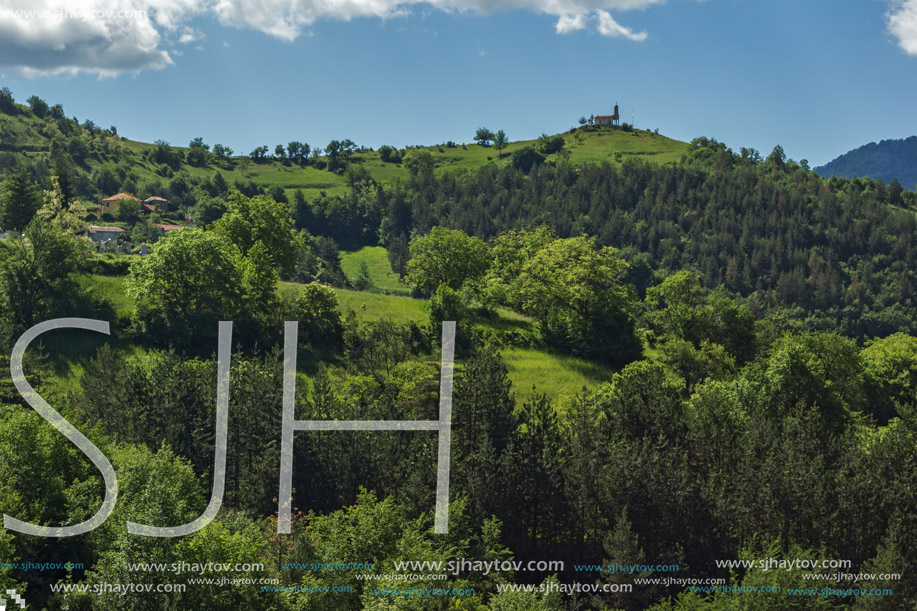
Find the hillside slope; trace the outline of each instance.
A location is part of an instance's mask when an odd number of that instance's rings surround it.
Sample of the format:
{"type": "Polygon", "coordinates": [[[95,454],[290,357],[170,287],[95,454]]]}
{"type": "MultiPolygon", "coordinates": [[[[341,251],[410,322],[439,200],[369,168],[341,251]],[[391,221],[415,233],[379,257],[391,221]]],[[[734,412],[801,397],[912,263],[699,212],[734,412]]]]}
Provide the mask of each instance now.
{"type": "Polygon", "coordinates": [[[873,142],[847,152],[828,163],[815,169],[822,177],[839,176],[845,177],[858,176],[884,180],[889,183],[896,178],[905,189],[913,189],[917,183],[917,135],[905,139],[885,140],[878,143],[873,142]]]}
{"type": "MultiPolygon", "coordinates": [[[[349,191],[350,182],[343,167],[333,168],[328,148],[334,143],[311,143],[312,154],[296,160],[270,153],[276,146],[264,144],[264,156],[258,160],[256,152],[233,151],[215,143],[206,143],[202,154],[191,155],[192,149],[163,142],[149,143],[133,141],[120,136],[114,126],[104,129],[92,121],[66,117],[58,105],[50,112],[16,104],[11,112],[0,112],[0,176],[19,163],[27,163],[40,181],[47,178],[53,149],[61,150],[71,160],[77,175],[78,196],[85,202],[95,204],[101,198],[123,191],[137,195],[162,194],[169,196],[170,183],[177,175],[192,183],[211,180],[218,171],[227,185],[254,185],[275,194],[280,188],[291,201],[298,189],[310,200],[322,195],[340,195],[349,191]],[[216,156],[217,145],[230,153],[216,156]]],[[[378,183],[388,184],[409,179],[409,172],[402,160],[410,151],[426,151],[431,154],[437,173],[455,170],[474,170],[491,163],[501,166],[511,163],[513,151],[538,144],[537,140],[511,141],[500,153],[491,145],[452,143],[396,149],[391,161],[383,161],[380,151],[358,146],[350,140],[335,141],[350,144],[350,150],[345,151],[346,165],[359,167],[378,183]]],[[[689,145],[649,131],[596,128],[589,126],[561,134],[565,145],[561,152],[547,155],[549,161],[562,155],[574,163],[599,163],[605,161],[617,166],[634,157],[661,163],[674,163],[688,150],[689,145]]],[[[180,193],[171,193],[180,205],[195,203],[181,200],[180,193]]],[[[299,134],[290,134],[289,141],[299,134]]]]}

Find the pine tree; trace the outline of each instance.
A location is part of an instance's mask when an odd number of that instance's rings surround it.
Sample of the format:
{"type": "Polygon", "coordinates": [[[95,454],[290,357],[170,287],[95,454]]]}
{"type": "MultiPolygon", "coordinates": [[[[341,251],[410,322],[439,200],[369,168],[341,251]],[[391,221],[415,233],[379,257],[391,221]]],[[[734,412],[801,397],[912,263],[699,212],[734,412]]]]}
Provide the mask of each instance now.
{"type": "Polygon", "coordinates": [[[0,227],[21,231],[28,224],[40,207],[41,202],[39,193],[32,181],[32,177],[24,166],[20,166],[11,174],[7,177],[0,192],[0,227]]]}
{"type": "Polygon", "coordinates": [[[276,289],[278,280],[276,267],[263,243],[259,240],[249,251],[242,263],[242,281],[246,304],[245,310],[256,322],[267,323],[275,312],[277,303],[276,289]]]}

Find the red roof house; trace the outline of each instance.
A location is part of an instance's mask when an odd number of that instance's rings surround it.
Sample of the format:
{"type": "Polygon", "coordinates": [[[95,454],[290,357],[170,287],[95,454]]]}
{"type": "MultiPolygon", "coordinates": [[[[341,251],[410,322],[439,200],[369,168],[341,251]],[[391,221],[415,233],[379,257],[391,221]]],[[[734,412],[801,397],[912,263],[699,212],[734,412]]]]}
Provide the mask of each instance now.
{"type": "Polygon", "coordinates": [[[117,208],[120,201],[126,200],[139,202],[139,199],[126,193],[119,193],[110,197],[103,199],[99,209],[98,215],[100,216],[104,213],[113,214],[117,212],[117,208]]]}

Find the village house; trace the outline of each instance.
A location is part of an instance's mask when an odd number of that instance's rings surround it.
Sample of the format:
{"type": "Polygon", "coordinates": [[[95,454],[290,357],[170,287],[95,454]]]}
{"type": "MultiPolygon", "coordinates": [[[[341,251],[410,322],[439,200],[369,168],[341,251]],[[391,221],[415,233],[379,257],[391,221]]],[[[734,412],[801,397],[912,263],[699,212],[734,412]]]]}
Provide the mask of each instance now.
{"type": "Polygon", "coordinates": [[[169,202],[164,198],[157,196],[151,196],[144,200],[143,201],[143,206],[141,211],[145,213],[160,212],[169,212],[169,202]]]}
{"type": "Polygon", "coordinates": [[[124,200],[129,200],[139,202],[139,199],[126,193],[119,193],[110,197],[103,199],[98,211],[98,215],[101,219],[102,214],[108,213],[113,215],[117,214],[118,204],[124,200]]]}
{"type": "MultiPolygon", "coordinates": [[[[99,218],[106,213],[113,215],[117,214],[119,202],[126,200],[136,202],[141,202],[140,199],[129,194],[122,192],[107,198],[103,199],[98,211],[99,218]]],[[[157,196],[152,196],[142,201],[139,207],[140,212],[144,214],[150,214],[154,212],[169,212],[169,202],[164,198],[157,196]]]]}
{"type": "Polygon", "coordinates": [[[116,239],[123,236],[127,233],[126,230],[120,227],[108,226],[93,226],[88,227],[87,234],[94,242],[103,242],[116,239]]]}

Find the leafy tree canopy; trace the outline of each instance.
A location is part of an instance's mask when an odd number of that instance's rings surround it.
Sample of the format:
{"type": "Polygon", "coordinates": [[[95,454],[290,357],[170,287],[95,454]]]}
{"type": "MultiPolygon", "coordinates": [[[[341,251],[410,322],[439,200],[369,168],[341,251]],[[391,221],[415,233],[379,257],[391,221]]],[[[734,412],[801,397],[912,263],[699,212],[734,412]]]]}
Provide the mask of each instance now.
{"type": "Polygon", "coordinates": [[[173,233],[157,242],[148,256],[132,265],[127,283],[128,293],[136,299],[135,319],[143,329],[163,340],[186,338],[202,335],[215,336],[217,332],[216,321],[235,319],[240,309],[242,282],[238,248],[218,233],[195,229],[184,229],[173,233]]]}
{"type": "Polygon", "coordinates": [[[485,127],[481,127],[476,130],[475,136],[475,140],[482,146],[489,146],[490,141],[494,140],[495,136],[493,132],[485,127]]]}
{"type": "Polygon", "coordinates": [[[407,264],[406,282],[413,284],[424,293],[430,294],[442,283],[457,291],[468,281],[483,278],[491,263],[491,254],[489,248],[479,238],[467,236],[464,232],[435,226],[428,234],[411,240],[409,248],[412,257],[407,264]]]}
{"type": "Polygon", "coordinates": [[[632,289],[622,283],[621,278],[627,266],[612,247],[596,248],[594,238],[582,237],[554,240],[536,253],[533,258],[524,264],[521,272],[520,295],[525,310],[540,319],[549,341],[575,354],[599,358],[608,362],[625,363],[640,355],[641,346],[635,335],[632,315],[635,299],[632,289]]]}
{"type": "Polygon", "coordinates": [[[295,230],[290,208],[284,203],[278,202],[269,196],[259,195],[249,198],[234,190],[228,196],[226,213],[213,223],[213,230],[221,234],[238,247],[244,256],[259,241],[265,246],[268,254],[275,264],[286,270],[291,270],[295,264],[298,254],[304,247],[301,237],[295,230]]]}

